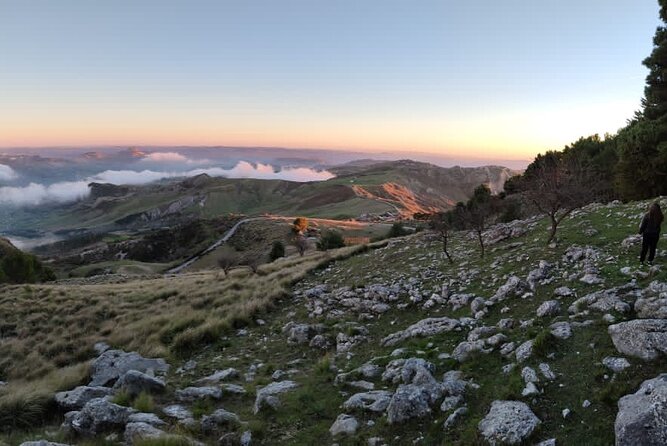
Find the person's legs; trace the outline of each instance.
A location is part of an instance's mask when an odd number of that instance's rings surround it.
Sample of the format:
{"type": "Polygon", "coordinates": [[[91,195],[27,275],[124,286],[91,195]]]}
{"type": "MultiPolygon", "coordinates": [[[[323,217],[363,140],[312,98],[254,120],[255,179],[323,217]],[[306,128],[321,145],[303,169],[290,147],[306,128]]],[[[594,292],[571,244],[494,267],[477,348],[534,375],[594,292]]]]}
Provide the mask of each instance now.
{"type": "Polygon", "coordinates": [[[644,263],[649,247],[649,241],[647,235],[644,234],[642,238],[642,246],[640,256],[640,263],[644,263]]]}
{"type": "Polygon", "coordinates": [[[658,241],[659,239],[659,235],[655,235],[651,237],[649,248],[649,252],[648,261],[652,263],[655,257],[657,246],[658,241]]]}

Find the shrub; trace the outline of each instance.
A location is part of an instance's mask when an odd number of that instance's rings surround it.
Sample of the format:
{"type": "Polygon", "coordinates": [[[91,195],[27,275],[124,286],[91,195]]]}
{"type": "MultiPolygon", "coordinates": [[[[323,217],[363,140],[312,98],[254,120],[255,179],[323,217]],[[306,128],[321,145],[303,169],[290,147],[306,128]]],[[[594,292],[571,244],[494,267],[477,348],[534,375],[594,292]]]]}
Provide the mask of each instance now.
{"type": "Polygon", "coordinates": [[[345,246],[344,240],[342,236],[338,231],[329,230],[322,233],[317,243],[318,250],[324,251],[332,249],[340,248],[345,246]]]}
{"type": "Polygon", "coordinates": [[[401,237],[410,234],[410,231],[405,228],[402,222],[395,222],[391,227],[388,232],[387,235],[388,238],[401,237]]]}
{"type": "Polygon", "coordinates": [[[126,407],[130,407],[132,402],[132,400],[131,396],[127,390],[123,389],[119,390],[112,399],[111,402],[118,405],[126,407]]]}
{"type": "Polygon", "coordinates": [[[270,252],[269,257],[271,261],[275,261],[276,259],[281,258],[285,256],[285,245],[280,241],[274,241],[270,252]]]}

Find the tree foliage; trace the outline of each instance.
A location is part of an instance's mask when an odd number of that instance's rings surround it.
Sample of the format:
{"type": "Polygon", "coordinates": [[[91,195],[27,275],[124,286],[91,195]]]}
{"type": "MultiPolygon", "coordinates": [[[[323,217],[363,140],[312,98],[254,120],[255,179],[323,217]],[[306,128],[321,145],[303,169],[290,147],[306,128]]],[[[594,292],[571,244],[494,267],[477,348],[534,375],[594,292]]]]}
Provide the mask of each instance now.
{"type": "Polygon", "coordinates": [[[298,217],[293,221],[292,225],[292,229],[295,234],[303,234],[307,231],[309,223],[307,218],[303,217],[298,217]]]}

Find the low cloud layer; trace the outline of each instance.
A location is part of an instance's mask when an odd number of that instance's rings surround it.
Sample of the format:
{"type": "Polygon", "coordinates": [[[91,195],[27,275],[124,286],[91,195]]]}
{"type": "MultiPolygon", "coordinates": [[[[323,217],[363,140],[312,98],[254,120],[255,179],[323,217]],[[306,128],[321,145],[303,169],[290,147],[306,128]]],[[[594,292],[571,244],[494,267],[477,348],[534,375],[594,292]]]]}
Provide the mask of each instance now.
{"type": "Polygon", "coordinates": [[[9,166],[2,164],[0,164],[0,181],[11,181],[17,178],[18,178],[18,174],[9,166]]]}
{"type": "MultiPolygon", "coordinates": [[[[167,178],[184,177],[189,177],[201,174],[206,174],[215,177],[268,179],[276,179],[299,182],[316,181],[322,181],[335,176],[327,171],[318,171],[308,168],[285,168],[277,171],[271,165],[263,164],[254,165],[241,160],[234,168],[226,169],[216,167],[195,169],[183,172],[168,172],[149,170],[136,171],[130,170],[108,170],[82,180],[76,181],[59,182],[49,185],[33,183],[20,187],[0,187],[0,204],[10,205],[31,206],[49,203],[63,203],[75,201],[86,197],[90,193],[88,184],[92,182],[133,185],[143,185],[167,178]]],[[[3,172],[0,167],[0,180],[3,172]]]]}

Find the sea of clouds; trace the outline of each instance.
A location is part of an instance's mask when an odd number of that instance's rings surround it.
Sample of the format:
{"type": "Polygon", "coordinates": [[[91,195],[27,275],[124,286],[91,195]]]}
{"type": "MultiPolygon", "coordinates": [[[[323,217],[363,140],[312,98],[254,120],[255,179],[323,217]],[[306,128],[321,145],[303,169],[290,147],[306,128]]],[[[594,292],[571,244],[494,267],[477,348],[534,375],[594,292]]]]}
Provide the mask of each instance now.
{"type": "MultiPolygon", "coordinates": [[[[240,161],[232,168],[211,167],[195,168],[183,171],[173,170],[155,170],[151,169],[137,170],[107,170],[83,179],[46,184],[32,182],[24,186],[6,186],[0,187],[0,205],[34,206],[49,203],[63,203],[75,201],[86,197],[90,194],[89,183],[94,182],[121,185],[141,185],[151,183],[163,179],[179,177],[189,177],[201,174],[207,174],[214,177],[267,179],[275,179],[302,182],[327,180],[335,176],[331,172],[302,167],[275,169],[272,165],[258,163],[254,164],[244,161],[240,161]]],[[[203,160],[193,161],[178,153],[166,152],[156,152],[150,154],[143,160],[168,164],[180,163],[184,165],[201,164],[203,160]]],[[[18,174],[8,166],[0,165],[0,181],[11,181],[18,178],[18,174]]]]}

